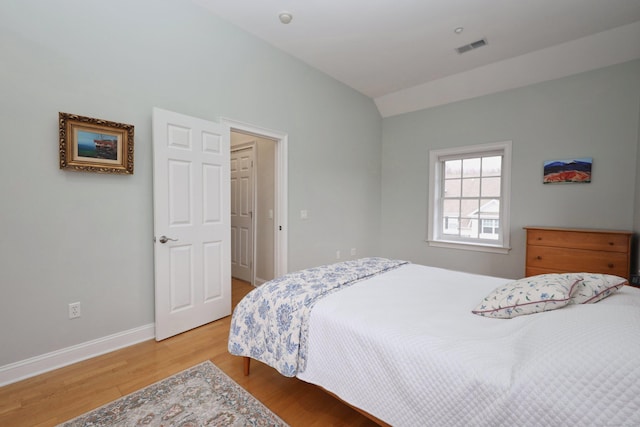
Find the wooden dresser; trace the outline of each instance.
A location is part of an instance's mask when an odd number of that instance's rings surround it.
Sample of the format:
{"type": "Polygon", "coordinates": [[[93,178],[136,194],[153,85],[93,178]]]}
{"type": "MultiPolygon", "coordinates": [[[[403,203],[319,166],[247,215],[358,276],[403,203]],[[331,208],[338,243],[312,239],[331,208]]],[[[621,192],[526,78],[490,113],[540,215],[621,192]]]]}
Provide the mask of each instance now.
{"type": "Polygon", "coordinates": [[[548,273],[577,272],[586,272],[612,274],[629,279],[630,275],[630,253],[632,232],[626,231],[540,227],[525,227],[527,238],[525,275],[530,276],[548,273]]]}

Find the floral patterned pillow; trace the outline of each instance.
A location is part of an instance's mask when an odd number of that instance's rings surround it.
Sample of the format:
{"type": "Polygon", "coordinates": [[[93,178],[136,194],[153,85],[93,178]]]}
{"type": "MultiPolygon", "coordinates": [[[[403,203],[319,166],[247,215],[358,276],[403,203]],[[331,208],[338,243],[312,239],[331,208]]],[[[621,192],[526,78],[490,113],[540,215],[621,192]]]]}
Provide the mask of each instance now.
{"type": "Polygon", "coordinates": [[[574,276],[580,279],[571,297],[571,304],[576,304],[595,303],[613,294],[623,286],[628,283],[626,279],[614,275],[590,273],[575,273],[574,276]]]}
{"type": "Polygon", "coordinates": [[[488,296],[484,298],[472,312],[481,316],[497,318],[512,318],[517,316],[552,310],[564,307],[571,302],[571,296],[580,278],[570,274],[544,274],[525,278],[500,286],[492,291],[488,296]]]}

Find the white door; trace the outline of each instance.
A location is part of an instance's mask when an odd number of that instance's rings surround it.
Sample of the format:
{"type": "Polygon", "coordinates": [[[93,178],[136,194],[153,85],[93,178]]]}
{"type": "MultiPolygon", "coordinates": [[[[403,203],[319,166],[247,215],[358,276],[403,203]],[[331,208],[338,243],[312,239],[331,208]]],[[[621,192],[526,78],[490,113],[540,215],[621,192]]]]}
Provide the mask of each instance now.
{"type": "Polygon", "coordinates": [[[230,197],[229,164],[229,129],[219,124],[160,109],[153,108],[153,151],[154,157],[153,180],[154,189],[155,281],[155,328],[156,340],[161,340],[231,314],[230,227],[229,201],[230,197]]]}
{"type": "Polygon", "coordinates": [[[232,276],[253,284],[254,243],[254,145],[239,149],[234,149],[231,154],[231,255],[232,276]]]}

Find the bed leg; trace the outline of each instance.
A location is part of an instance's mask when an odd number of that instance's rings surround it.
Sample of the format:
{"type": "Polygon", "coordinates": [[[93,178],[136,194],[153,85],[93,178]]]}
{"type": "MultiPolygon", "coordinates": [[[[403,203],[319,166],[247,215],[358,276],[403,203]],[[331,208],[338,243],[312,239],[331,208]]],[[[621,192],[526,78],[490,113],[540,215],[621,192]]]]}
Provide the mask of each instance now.
{"type": "Polygon", "coordinates": [[[250,361],[251,361],[250,357],[243,357],[243,371],[245,376],[248,376],[250,373],[250,361]]]}

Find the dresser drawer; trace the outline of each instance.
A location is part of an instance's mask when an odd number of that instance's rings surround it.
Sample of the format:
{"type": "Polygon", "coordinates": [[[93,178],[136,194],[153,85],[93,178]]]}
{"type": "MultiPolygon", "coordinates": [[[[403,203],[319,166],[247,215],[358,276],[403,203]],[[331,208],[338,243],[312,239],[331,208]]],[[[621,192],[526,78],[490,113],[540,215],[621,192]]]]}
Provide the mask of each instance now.
{"type": "Polygon", "coordinates": [[[527,253],[526,266],[527,270],[549,270],[549,272],[594,272],[617,275],[626,278],[628,277],[629,267],[628,255],[626,253],[612,252],[602,252],[587,250],[549,247],[529,245],[527,249],[527,253]]]}
{"type": "Polygon", "coordinates": [[[583,249],[627,253],[629,249],[629,235],[623,233],[619,234],[613,233],[589,232],[583,232],[563,230],[545,230],[529,229],[527,233],[527,244],[536,246],[569,247],[577,249],[583,249]]]}

